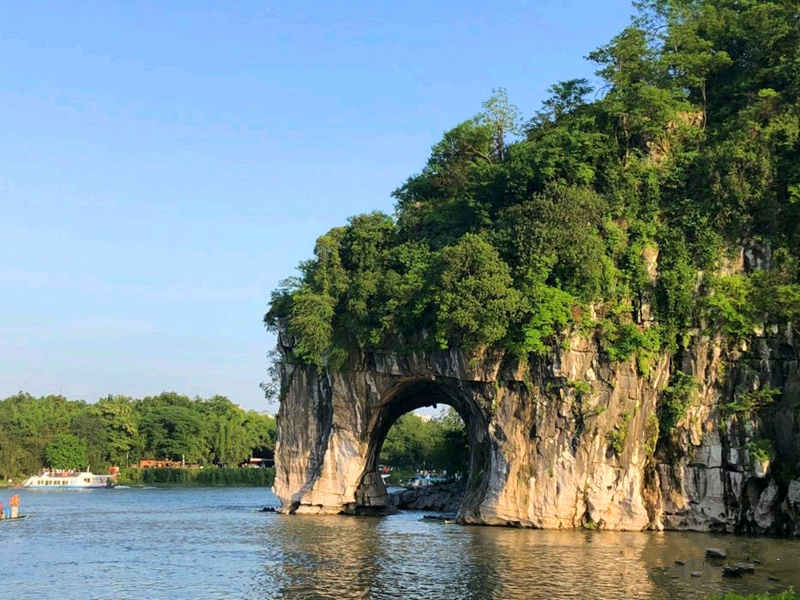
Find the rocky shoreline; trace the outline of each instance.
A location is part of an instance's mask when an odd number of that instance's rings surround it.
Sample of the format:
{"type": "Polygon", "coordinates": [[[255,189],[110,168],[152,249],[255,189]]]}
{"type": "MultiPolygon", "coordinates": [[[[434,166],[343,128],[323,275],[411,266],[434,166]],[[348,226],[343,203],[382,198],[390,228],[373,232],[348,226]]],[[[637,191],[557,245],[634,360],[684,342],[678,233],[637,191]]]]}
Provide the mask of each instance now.
{"type": "Polygon", "coordinates": [[[465,492],[466,483],[462,480],[450,483],[435,484],[427,487],[408,488],[389,493],[389,500],[391,505],[398,509],[419,510],[427,510],[453,514],[457,513],[465,492]]]}

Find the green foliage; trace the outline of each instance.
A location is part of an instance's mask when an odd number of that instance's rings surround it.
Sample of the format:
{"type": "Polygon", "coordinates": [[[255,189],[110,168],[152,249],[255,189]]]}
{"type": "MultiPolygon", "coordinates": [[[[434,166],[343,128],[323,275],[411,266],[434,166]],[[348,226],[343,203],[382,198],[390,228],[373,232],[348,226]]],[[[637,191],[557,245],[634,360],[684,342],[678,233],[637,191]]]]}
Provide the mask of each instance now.
{"type": "Polygon", "coordinates": [[[759,440],[750,441],[746,446],[748,452],[753,459],[760,462],[764,462],[771,461],[775,455],[775,449],[772,441],[768,439],[757,439],[759,440]]]}
{"type": "Polygon", "coordinates": [[[469,451],[464,423],[452,407],[448,412],[434,419],[425,419],[414,413],[403,414],[391,427],[383,443],[380,455],[380,461],[391,466],[409,469],[443,469],[452,474],[459,472],[465,473],[469,462],[469,451]]]}
{"type": "Polygon", "coordinates": [[[701,313],[716,327],[735,340],[743,340],[753,335],[754,331],[770,323],[783,323],[795,321],[800,317],[800,285],[791,282],[792,274],[784,268],[769,272],[759,271],[747,275],[737,274],[714,278],[709,282],[709,294],[705,297],[701,313]]]}
{"type": "Polygon", "coordinates": [[[795,593],[792,587],[787,589],[786,591],[775,594],[766,593],[760,594],[741,595],[733,593],[728,593],[723,595],[713,596],[709,600],[800,600],[800,594],[795,593]]]}
{"type": "Polygon", "coordinates": [[[522,356],[554,350],[563,332],[587,328],[588,315],[600,315],[599,341],[611,361],[635,360],[640,372],[648,374],[658,354],[687,345],[694,334],[720,333],[732,341],[745,340],[768,324],[800,323],[800,270],[795,252],[800,243],[800,85],[797,75],[800,41],[796,5],[783,0],[737,2],[650,0],[637,3],[640,15],[607,44],[589,54],[602,81],[596,94],[585,79],[556,83],[540,109],[522,127],[520,114],[502,90],[495,90],[479,114],[444,133],[421,170],[393,192],[397,202],[394,217],[375,213],[356,217],[319,238],[313,259],[300,265],[301,278],[283,283],[274,294],[264,322],[271,328],[286,327],[294,339],[294,360],[325,367],[342,363],[350,350],[388,347],[404,350],[460,347],[470,352],[489,347],[522,356]],[[762,257],[758,268],[724,276],[742,249],[762,257]]]}
{"type": "Polygon", "coordinates": [[[139,429],[147,447],[152,449],[156,455],[177,460],[184,459],[190,462],[195,462],[209,450],[201,433],[204,425],[201,417],[187,406],[166,404],[161,406],[147,407],[140,419],[139,429]]]}
{"type": "Polygon", "coordinates": [[[638,369],[644,374],[648,374],[650,369],[652,360],[661,346],[660,333],[659,329],[654,327],[645,330],[631,322],[618,322],[614,319],[605,319],[600,326],[600,338],[601,346],[612,362],[628,360],[632,356],[636,355],[638,369]]]}
{"type": "Polygon", "coordinates": [[[0,478],[17,478],[37,472],[45,465],[61,468],[91,467],[97,473],[111,465],[122,466],[137,462],[141,458],[180,459],[205,465],[234,466],[252,456],[271,456],[275,444],[276,426],[274,417],[252,411],[245,411],[220,395],[205,399],[193,399],[172,392],[135,400],[122,396],[107,396],[92,404],[51,396],[36,398],[26,394],[19,394],[0,401],[0,478]]]}
{"type": "Polygon", "coordinates": [[[583,522],[582,524],[582,528],[588,530],[594,531],[599,529],[599,525],[596,523],[590,518],[586,518],[583,522]]]}
{"type": "Polygon", "coordinates": [[[752,335],[755,325],[755,307],[751,301],[753,294],[753,288],[751,279],[745,275],[730,275],[725,277],[716,278],[710,284],[710,292],[705,301],[704,311],[710,320],[719,326],[724,333],[736,339],[742,339],[752,335]]]}
{"type": "Polygon", "coordinates": [[[776,397],[781,393],[779,389],[773,388],[768,385],[766,385],[758,389],[752,390],[748,390],[735,394],[733,399],[722,406],[723,413],[729,416],[738,415],[749,417],[758,411],[773,404],[776,397]]]}
{"type": "Polygon", "coordinates": [[[619,416],[619,421],[615,426],[613,430],[607,433],[607,441],[610,447],[618,457],[621,455],[624,449],[628,434],[631,415],[629,412],[624,412],[619,416]]]}
{"type": "Polygon", "coordinates": [[[41,469],[44,464],[45,449],[58,435],[71,433],[71,426],[75,419],[87,406],[81,402],[71,402],[61,396],[52,395],[36,398],[24,393],[20,393],[0,401],[0,475],[7,477],[34,473],[41,469]]]}
{"type": "Polygon", "coordinates": [[[457,244],[443,248],[434,267],[434,291],[432,295],[434,315],[434,331],[437,344],[442,348],[447,348],[451,340],[457,340],[461,346],[468,350],[492,344],[505,336],[509,322],[519,308],[519,295],[511,286],[512,280],[507,266],[500,258],[496,250],[478,235],[466,234],[457,244]]]}
{"type": "Polygon", "coordinates": [[[673,375],[669,385],[662,393],[659,412],[659,430],[670,436],[677,425],[686,415],[688,409],[695,401],[698,388],[697,379],[693,376],[677,370],[673,375]]]}
{"type": "Polygon", "coordinates": [[[541,284],[527,290],[528,294],[522,301],[522,311],[527,315],[521,329],[522,339],[518,344],[511,344],[509,349],[520,357],[529,353],[544,354],[548,351],[554,339],[572,320],[573,315],[572,310],[575,301],[573,297],[560,289],[541,284]]]}
{"type": "Polygon", "coordinates": [[[658,442],[660,430],[660,425],[658,417],[654,414],[651,413],[647,418],[644,435],[645,436],[644,445],[644,449],[647,456],[651,457],[654,455],[658,442]]]}
{"type": "Polygon", "coordinates": [[[333,326],[332,321],[336,304],[335,299],[329,295],[316,293],[306,287],[304,287],[292,296],[292,305],[288,331],[297,341],[294,351],[300,358],[320,367],[333,342],[333,326]]]}
{"type": "Polygon", "coordinates": [[[276,424],[274,418],[252,411],[245,411],[223,396],[215,396],[201,402],[199,407],[205,421],[204,436],[206,440],[208,451],[202,459],[216,465],[237,465],[254,454],[270,453],[276,437],[276,424]]]}
{"type": "Polygon", "coordinates": [[[584,380],[571,380],[567,382],[567,386],[573,390],[575,394],[578,398],[582,398],[586,396],[590,395],[594,392],[592,385],[588,381],[584,380]]]}
{"type": "Polygon", "coordinates": [[[272,486],[274,479],[274,468],[249,468],[209,467],[204,469],[138,468],[125,468],[120,471],[118,482],[124,485],[184,485],[207,486],[256,486],[261,487],[272,486]]]}
{"type": "Polygon", "coordinates": [[[45,449],[45,459],[47,463],[51,468],[63,470],[70,469],[84,469],[87,465],[87,448],[86,443],[79,439],[75,435],[67,434],[62,434],[57,436],[45,449]]]}

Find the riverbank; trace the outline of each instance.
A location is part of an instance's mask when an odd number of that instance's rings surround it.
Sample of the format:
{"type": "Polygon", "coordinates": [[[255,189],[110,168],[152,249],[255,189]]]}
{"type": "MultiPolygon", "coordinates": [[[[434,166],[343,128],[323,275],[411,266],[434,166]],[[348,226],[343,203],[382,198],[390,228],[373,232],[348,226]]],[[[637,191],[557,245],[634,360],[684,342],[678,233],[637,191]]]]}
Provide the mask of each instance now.
{"type": "Polygon", "coordinates": [[[195,486],[200,487],[215,486],[270,487],[274,480],[274,468],[253,469],[249,468],[229,468],[209,467],[201,469],[135,468],[121,469],[117,482],[119,485],[136,486],[195,486]]]}
{"type": "Polygon", "coordinates": [[[744,596],[736,594],[727,594],[723,596],[715,596],[710,599],[713,600],[800,600],[800,595],[791,589],[789,589],[784,592],[776,594],[757,594],[744,596]]]}

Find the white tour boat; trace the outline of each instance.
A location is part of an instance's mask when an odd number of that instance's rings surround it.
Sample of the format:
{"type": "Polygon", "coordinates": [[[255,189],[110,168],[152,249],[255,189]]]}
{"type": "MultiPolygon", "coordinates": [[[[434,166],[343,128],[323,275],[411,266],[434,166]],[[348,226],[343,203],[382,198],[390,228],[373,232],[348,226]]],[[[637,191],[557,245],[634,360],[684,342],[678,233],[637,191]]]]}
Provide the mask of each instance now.
{"type": "Polygon", "coordinates": [[[97,475],[87,471],[78,472],[76,471],[46,471],[40,474],[32,476],[26,479],[22,485],[25,488],[104,488],[113,486],[112,475],[97,475]]]}

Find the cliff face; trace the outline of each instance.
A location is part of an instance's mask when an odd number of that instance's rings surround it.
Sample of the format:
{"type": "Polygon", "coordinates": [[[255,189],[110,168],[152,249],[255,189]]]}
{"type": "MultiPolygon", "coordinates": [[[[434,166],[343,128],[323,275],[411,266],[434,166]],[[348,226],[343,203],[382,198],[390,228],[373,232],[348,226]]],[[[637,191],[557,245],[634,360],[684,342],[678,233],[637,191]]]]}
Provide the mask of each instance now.
{"type": "MultiPolygon", "coordinates": [[[[644,376],[633,361],[609,363],[594,341],[575,337],[553,356],[523,365],[492,355],[470,360],[456,350],[400,356],[389,353],[354,354],[345,368],[335,372],[284,362],[274,489],[287,513],[330,513],[378,510],[390,503],[374,466],[387,430],[399,415],[422,406],[445,402],[459,411],[467,426],[472,453],[469,480],[457,518],[464,523],[555,528],[594,527],[625,530],[682,529],[800,535],[800,480],[774,474],[774,468],[753,451],[755,442],[769,440],[781,463],[796,467],[800,449],[795,406],[800,396],[798,356],[790,334],[771,330],[748,348],[725,349],[719,339],[699,338],[676,357],[661,355],[644,376]],[[675,369],[694,375],[699,384],[690,405],[671,432],[658,431],[658,403],[675,369]],[[737,391],[768,385],[783,392],[770,410],[733,413],[726,409],[737,391]]],[[[291,339],[281,334],[278,345],[286,357],[291,349],[291,339]]]]}
{"type": "Polygon", "coordinates": [[[797,409],[800,398],[800,375],[797,350],[792,338],[791,327],[784,332],[775,329],[734,350],[724,352],[718,340],[701,340],[684,353],[679,368],[695,375],[700,384],[699,398],[689,409],[672,439],[663,444],[655,466],[658,518],[654,525],[670,529],[692,529],[800,536],[800,481],[786,474],[796,474],[800,457],[800,426],[797,409]],[[744,392],[765,387],[781,391],[779,399],[766,410],[737,410],[731,408],[744,392]],[[768,443],[772,460],[759,454],[755,448],[764,441],[768,443]]]}

